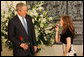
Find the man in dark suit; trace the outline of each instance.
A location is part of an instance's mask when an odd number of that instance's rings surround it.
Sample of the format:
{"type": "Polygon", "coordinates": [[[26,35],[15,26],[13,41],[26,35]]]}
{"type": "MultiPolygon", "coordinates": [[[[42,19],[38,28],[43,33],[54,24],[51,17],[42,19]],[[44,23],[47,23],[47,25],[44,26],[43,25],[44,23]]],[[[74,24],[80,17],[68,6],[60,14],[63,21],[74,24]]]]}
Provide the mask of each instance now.
{"type": "Polygon", "coordinates": [[[23,3],[18,3],[16,6],[17,15],[10,20],[9,19],[8,28],[8,38],[13,44],[13,55],[16,56],[31,56],[30,52],[31,52],[33,56],[34,55],[34,51],[35,53],[37,49],[36,45],[36,41],[35,37],[36,39],[34,27],[32,22],[32,18],[28,15],[27,14],[27,6],[23,3]],[[29,42],[30,44],[31,45],[27,45],[25,42],[29,42]],[[21,40],[20,38],[23,38],[24,42],[22,41],[21,40]]]}

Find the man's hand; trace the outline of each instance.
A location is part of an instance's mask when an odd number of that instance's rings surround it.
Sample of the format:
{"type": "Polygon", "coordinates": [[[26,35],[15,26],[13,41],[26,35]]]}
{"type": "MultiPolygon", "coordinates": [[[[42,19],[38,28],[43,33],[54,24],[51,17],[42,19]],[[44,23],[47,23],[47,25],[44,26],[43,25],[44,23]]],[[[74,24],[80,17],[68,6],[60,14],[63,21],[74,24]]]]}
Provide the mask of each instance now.
{"type": "Polygon", "coordinates": [[[34,46],[34,50],[36,53],[37,49],[37,46],[34,46]]]}
{"type": "Polygon", "coordinates": [[[28,45],[24,43],[21,43],[20,47],[21,47],[25,50],[29,49],[28,48],[28,45]]]}

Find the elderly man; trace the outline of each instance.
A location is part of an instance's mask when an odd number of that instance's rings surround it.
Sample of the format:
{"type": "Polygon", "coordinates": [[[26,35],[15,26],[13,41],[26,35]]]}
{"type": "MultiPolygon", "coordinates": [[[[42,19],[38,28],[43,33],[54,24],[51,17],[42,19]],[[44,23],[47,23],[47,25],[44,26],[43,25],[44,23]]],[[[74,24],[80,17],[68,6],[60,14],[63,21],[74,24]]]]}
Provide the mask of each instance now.
{"type": "Polygon", "coordinates": [[[36,41],[35,37],[36,39],[34,27],[32,21],[31,17],[28,15],[27,14],[27,6],[23,3],[18,3],[16,6],[17,15],[10,20],[9,19],[8,28],[8,38],[13,44],[13,55],[16,56],[30,56],[35,54],[33,53],[35,53],[37,49],[36,45],[36,41]],[[29,42],[31,44],[25,44],[29,42]]]}

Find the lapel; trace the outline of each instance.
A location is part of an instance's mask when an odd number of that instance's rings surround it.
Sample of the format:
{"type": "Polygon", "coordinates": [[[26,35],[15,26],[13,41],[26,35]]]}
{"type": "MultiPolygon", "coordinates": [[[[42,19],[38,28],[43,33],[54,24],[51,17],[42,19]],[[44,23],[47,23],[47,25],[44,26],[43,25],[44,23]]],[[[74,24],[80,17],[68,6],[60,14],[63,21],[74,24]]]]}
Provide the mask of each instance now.
{"type": "MultiPolygon", "coordinates": [[[[22,31],[24,32],[28,35],[25,30],[25,29],[18,16],[17,17],[17,21],[19,25],[19,26],[16,27],[20,27],[21,31],[22,31]]],[[[27,24],[28,29],[29,29],[28,24],[28,20],[26,18],[27,24]]],[[[29,33],[29,32],[28,31],[28,33],[29,33]]]]}
{"type": "Polygon", "coordinates": [[[28,34],[30,33],[29,30],[30,32],[30,27],[29,18],[26,16],[25,18],[27,22],[28,34]]]}

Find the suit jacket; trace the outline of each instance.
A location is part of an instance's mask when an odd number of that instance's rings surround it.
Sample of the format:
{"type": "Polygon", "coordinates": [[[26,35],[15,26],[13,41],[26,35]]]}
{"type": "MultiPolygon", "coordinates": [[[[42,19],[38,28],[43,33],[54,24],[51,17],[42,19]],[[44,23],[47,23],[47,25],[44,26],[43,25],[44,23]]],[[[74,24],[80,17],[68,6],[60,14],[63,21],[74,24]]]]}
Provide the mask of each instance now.
{"type": "MultiPolygon", "coordinates": [[[[28,28],[28,35],[26,32],[22,24],[17,15],[15,17],[10,20],[9,19],[8,26],[8,38],[13,44],[13,55],[16,56],[25,56],[29,55],[29,49],[25,51],[24,49],[20,47],[20,44],[23,42],[18,38],[23,37],[24,41],[27,42],[29,41],[34,47],[36,44],[36,39],[34,27],[32,22],[32,18],[28,15],[25,16],[27,17],[25,17],[27,22],[28,28]]],[[[31,47],[32,50],[31,50],[33,54],[34,50],[33,47],[32,49],[31,47]]]]}

